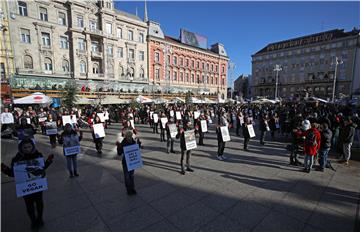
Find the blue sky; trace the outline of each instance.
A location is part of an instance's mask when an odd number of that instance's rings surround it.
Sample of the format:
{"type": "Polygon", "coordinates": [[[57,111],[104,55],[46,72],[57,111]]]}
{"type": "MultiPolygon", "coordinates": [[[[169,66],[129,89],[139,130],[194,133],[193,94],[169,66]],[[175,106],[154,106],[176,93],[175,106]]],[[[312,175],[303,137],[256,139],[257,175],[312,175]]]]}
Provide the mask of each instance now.
{"type": "MultiPolygon", "coordinates": [[[[165,34],[177,38],[179,37],[180,28],[185,28],[192,32],[196,32],[208,38],[208,46],[217,42],[223,43],[231,60],[235,63],[236,67],[234,74],[234,78],[241,74],[251,74],[251,55],[255,53],[270,43],[333,29],[341,29],[350,30],[354,27],[360,27],[360,5],[359,1],[351,2],[238,2],[231,1],[227,2],[215,1],[208,2],[204,1],[197,2],[189,1],[182,2],[168,1],[147,1],[149,19],[160,23],[165,34]]],[[[137,7],[138,15],[143,18],[144,1],[116,1],[115,8],[135,14],[137,7]]]]}

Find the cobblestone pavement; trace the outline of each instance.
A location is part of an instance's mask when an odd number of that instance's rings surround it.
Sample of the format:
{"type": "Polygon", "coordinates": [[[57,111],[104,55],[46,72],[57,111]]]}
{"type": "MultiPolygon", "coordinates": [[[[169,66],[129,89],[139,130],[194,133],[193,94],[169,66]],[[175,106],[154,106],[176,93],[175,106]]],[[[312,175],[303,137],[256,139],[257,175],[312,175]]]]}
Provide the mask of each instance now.
{"type": "MultiPolygon", "coordinates": [[[[309,174],[301,172],[299,167],[288,166],[288,152],[284,149],[287,144],[279,142],[267,142],[265,146],[260,146],[258,139],[250,141],[250,152],[243,151],[242,138],[232,135],[232,141],[226,144],[225,154],[229,158],[225,161],[216,160],[217,144],[213,128],[205,137],[205,145],[194,150],[191,160],[192,166],[195,172],[180,176],[180,160],[179,143],[175,143],[177,154],[166,154],[166,143],[160,141],[160,136],[152,134],[148,125],[139,125],[140,133],[145,147],[142,151],[144,167],[135,172],[135,182],[138,196],[127,196],[124,184],[121,162],[116,153],[115,141],[120,128],[120,124],[112,124],[107,131],[102,156],[97,154],[89,132],[84,133],[84,138],[82,142],[82,152],[78,156],[80,177],[69,179],[61,146],[51,150],[48,138],[42,135],[36,135],[38,149],[46,156],[51,153],[55,154],[54,163],[47,171],[49,189],[44,192],[45,209],[44,214],[45,226],[39,231],[207,231],[360,231],[360,227],[356,227],[359,222],[360,161],[352,161],[349,167],[338,164],[333,164],[337,172],[327,169],[324,173],[313,171],[309,174]]],[[[1,193],[2,231],[29,231],[30,223],[27,216],[23,199],[16,197],[14,179],[2,175],[1,193]]],[[[9,164],[17,149],[17,141],[2,139],[1,143],[2,149],[2,162],[9,164]]]]}

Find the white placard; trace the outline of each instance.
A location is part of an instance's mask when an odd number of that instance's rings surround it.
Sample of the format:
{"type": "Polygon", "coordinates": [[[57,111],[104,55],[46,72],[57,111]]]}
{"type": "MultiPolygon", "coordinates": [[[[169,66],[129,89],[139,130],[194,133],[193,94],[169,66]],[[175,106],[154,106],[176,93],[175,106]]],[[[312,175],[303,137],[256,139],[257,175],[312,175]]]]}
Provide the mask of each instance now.
{"type": "Polygon", "coordinates": [[[240,123],[240,125],[244,124],[244,117],[239,117],[240,123]]]}
{"type": "Polygon", "coordinates": [[[46,135],[52,135],[57,134],[57,125],[55,121],[51,122],[45,122],[46,135]]]}
{"type": "Polygon", "coordinates": [[[195,119],[199,118],[200,114],[200,112],[198,111],[194,111],[194,119],[195,119]]]}
{"type": "Polygon", "coordinates": [[[31,119],[30,118],[26,118],[27,122],[27,124],[31,124],[31,119]]]}
{"type": "Polygon", "coordinates": [[[176,120],[181,120],[182,116],[181,118],[181,114],[178,110],[176,113],[176,120]]]}
{"type": "Polygon", "coordinates": [[[41,117],[40,119],[39,117],[39,122],[45,122],[47,119],[47,117],[41,117]]]}
{"type": "Polygon", "coordinates": [[[175,138],[178,132],[176,125],[177,124],[168,124],[169,129],[170,133],[170,137],[173,138],[175,138]]]}
{"type": "Polygon", "coordinates": [[[153,119],[153,116],[154,112],[152,111],[150,111],[150,119],[153,119]]]}
{"type": "Polygon", "coordinates": [[[1,123],[4,124],[10,124],[14,123],[14,118],[12,114],[10,113],[1,113],[1,123]]]}
{"type": "Polygon", "coordinates": [[[132,118],[134,118],[134,117],[133,113],[129,113],[128,116],[132,118]]]}
{"type": "Polygon", "coordinates": [[[80,153],[80,147],[79,136],[76,134],[72,134],[68,136],[63,136],[63,141],[64,155],[66,156],[70,155],[74,155],[80,153]]]}
{"type": "Polygon", "coordinates": [[[195,133],[195,131],[194,130],[190,130],[188,131],[184,131],[184,135],[185,139],[186,150],[191,150],[197,148],[195,133]]]}
{"type": "Polygon", "coordinates": [[[17,197],[22,197],[34,193],[43,191],[48,189],[47,180],[45,177],[45,169],[44,171],[45,165],[44,158],[38,158],[31,160],[27,160],[15,163],[13,167],[16,186],[16,191],[17,197]]]}
{"type": "Polygon", "coordinates": [[[230,137],[229,131],[227,126],[222,126],[224,127],[220,127],[220,129],[222,137],[223,142],[226,142],[231,140],[230,137]]]}
{"type": "Polygon", "coordinates": [[[252,138],[256,136],[255,133],[254,129],[252,124],[248,124],[250,125],[247,125],[247,127],[249,134],[250,138],[252,138]]]}
{"type": "Polygon", "coordinates": [[[76,115],[71,115],[71,120],[72,124],[77,124],[77,120],[76,115]]]}
{"type": "Polygon", "coordinates": [[[94,124],[93,127],[95,138],[101,138],[105,137],[105,134],[104,125],[101,123],[97,124],[94,124]]]}
{"type": "Polygon", "coordinates": [[[174,111],[172,109],[170,112],[170,116],[173,117],[174,117],[174,111]]]}
{"type": "Polygon", "coordinates": [[[62,121],[64,127],[67,123],[72,124],[71,116],[69,115],[64,115],[66,116],[62,116],[62,121]]]}
{"type": "Polygon", "coordinates": [[[106,118],[105,120],[105,113],[97,113],[97,116],[100,118],[100,122],[105,122],[106,118]]]}
{"type": "Polygon", "coordinates": [[[131,125],[133,129],[135,129],[134,122],[134,120],[132,119],[130,120],[129,120],[131,125]]]}
{"type": "Polygon", "coordinates": [[[105,120],[109,120],[109,113],[106,111],[104,114],[104,116],[105,120]]]}
{"type": "Polygon", "coordinates": [[[270,128],[267,122],[265,122],[266,127],[266,131],[270,131],[270,128]]]}
{"type": "Polygon", "coordinates": [[[167,121],[168,123],[168,118],[165,117],[160,119],[161,120],[162,128],[165,128],[166,126],[167,121]]]}
{"type": "Polygon", "coordinates": [[[212,124],[213,122],[211,118],[208,119],[209,124],[212,124]]]}
{"type": "Polygon", "coordinates": [[[208,131],[207,127],[207,123],[206,120],[202,120],[200,121],[201,125],[201,129],[203,133],[208,131]]]}
{"type": "Polygon", "coordinates": [[[131,170],[137,169],[143,166],[143,162],[142,160],[140,151],[139,146],[138,144],[134,144],[132,145],[126,146],[122,149],[124,149],[124,154],[127,166],[128,171],[133,171],[131,170]]]}
{"type": "Polygon", "coordinates": [[[154,123],[158,123],[159,119],[158,116],[159,115],[155,113],[151,116],[153,116],[154,122],[154,123]]]}
{"type": "Polygon", "coordinates": [[[80,153],[80,146],[71,146],[73,147],[68,147],[64,148],[64,155],[66,156],[78,154],[80,153]]]}

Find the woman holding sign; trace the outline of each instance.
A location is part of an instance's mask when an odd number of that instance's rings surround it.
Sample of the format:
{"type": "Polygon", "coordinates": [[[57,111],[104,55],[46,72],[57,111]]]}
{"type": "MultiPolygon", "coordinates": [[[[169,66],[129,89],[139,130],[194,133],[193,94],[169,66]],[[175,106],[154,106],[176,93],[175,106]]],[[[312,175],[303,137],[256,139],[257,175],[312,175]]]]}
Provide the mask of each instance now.
{"type": "Polygon", "coordinates": [[[178,129],[176,124],[175,123],[174,117],[170,117],[170,118],[169,122],[166,123],[166,127],[167,141],[167,151],[168,155],[171,151],[171,153],[175,153],[174,148],[173,150],[174,140],[175,139],[178,132],[178,129]],[[171,145],[171,150],[170,148],[171,145]]]}
{"type": "Polygon", "coordinates": [[[186,151],[186,164],[187,166],[186,171],[190,172],[194,172],[193,168],[192,170],[190,165],[191,151],[192,149],[196,148],[196,143],[195,132],[192,127],[191,121],[186,121],[185,123],[185,127],[180,129],[179,128],[179,132],[176,138],[180,138],[181,158],[181,170],[180,174],[185,175],[185,167],[183,162],[186,151]]]}
{"type": "Polygon", "coordinates": [[[71,124],[67,123],[64,128],[64,132],[61,134],[59,142],[61,144],[63,144],[63,148],[64,154],[66,157],[67,163],[67,167],[70,175],[68,176],[71,178],[75,176],[79,176],[78,172],[77,171],[77,155],[80,151],[80,142],[82,138],[82,132],[80,132],[80,136],[78,136],[77,132],[73,129],[72,128],[71,124]]]}
{"type": "MultiPolygon", "coordinates": [[[[102,154],[103,140],[105,135],[103,136],[97,136],[97,133],[96,135],[94,125],[96,124],[100,124],[104,125],[103,124],[101,121],[99,116],[96,116],[94,120],[94,124],[92,125],[91,125],[93,141],[94,141],[96,149],[98,153],[98,154],[102,154]]],[[[103,127],[104,129],[104,126],[103,127]]]]}
{"type": "Polygon", "coordinates": [[[228,130],[229,124],[226,115],[225,111],[224,110],[220,112],[220,114],[219,123],[216,130],[217,134],[218,146],[218,152],[217,156],[218,160],[223,160],[227,158],[223,155],[225,147],[226,141],[229,141],[224,139],[224,138],[229,136],[229,132],[228,130]],[[225,136],[224,131],[224,129],[222,129],[224,126],[226,131],[227,129],[227,133],[225,136]]]}
{"type": "MultiPolygon", "coordinates": [[[[34,229],[37,227],[41,227],[44,223],[42,218],[44,205],[42,195],[42,191],[39,191],[36,184],[36,180],[31,181],[31,179],[26,182],[32,181],[31,186],[36,185],[33,187],[27,187],[25,182],[25,188],[20,189],[21,195],[19,195],[17,190],[18,197],[19,196],[23,196],[26,205],[27,213],[30,218],[31,222],[31,228],[34,229]]],[[[1,172],[9,176],[19,178],[15,176],[14,168],[21,164],[29,164],[33,161],[37,159],[43,159],[43,155],[36,149],[33,140],[26,138],[19,143],[18,148],[19,150],[15,157],[13,158],[11,163],[11,167],[6,166],[5,164],[1,163],[1,172]]],[[[27,175],[34,179],[38,176],[42,178],[45,177],[45,171],[52,162],[54,155],[50,154],[44,164],[44,166],[40,168],[34,165],[30,166],[31,165],[26,166],[27,175]]],[[[16,178],[16,183],[20,182],[16,178]]]]}
{"type": "Polygon", "coordinates": [[[58,126],[56,121],[53,121],[52,115],[50,114],[49,114],[46,121],[45,122],[45,127],[46,135],[48,135],[50,140],[51,147],[54,148],[56,147],[56,143],[57,131],[57,126],[58,126]]]}
{"type": "Polygon", "coordinates": [[[244,117],[244,122],[242,126],[244,141],[244,149],[245,151],[249,151],[248,148],[248,144],[250,140],[251,137],[255,137],[253,127],[252,121],[247,115],[245,116],[244,117]],[[252,135],[250,135],[249,127],[251,129],[252,127],[251,133],[252,131],[252,135]]]}

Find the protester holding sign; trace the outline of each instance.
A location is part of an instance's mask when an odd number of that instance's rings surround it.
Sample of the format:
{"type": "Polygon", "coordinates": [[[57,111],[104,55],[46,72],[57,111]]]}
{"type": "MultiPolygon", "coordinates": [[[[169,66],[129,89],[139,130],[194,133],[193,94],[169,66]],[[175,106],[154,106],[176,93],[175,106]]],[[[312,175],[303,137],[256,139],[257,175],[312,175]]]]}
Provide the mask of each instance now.
{"type": "Polygon", "coordinates": [[[265,145],[265,140],[266,132],[271,130],[270,129],[268,123],[268,117],[265,113],[264,115],[262,115],[259,122],[260,138],[260,143],[261,145],[265,145]]]}
{"type": "Polygon", "coordinates": [[[125,133],[127,130],[131,130],[133,134],[133,138],[142,150],[144,147],[140,139],[138,131],[134,128],[129,120],[127,121],[125,121],[123,125],[122,133],[122,137],[125,137],[125,133]]]}
{"type": "Polygon", "coordinates": [[[118,154],[120,157],[122,154],[122,163],[124,176],[126,189],[127,189],[127,194],[130,195],[136,195],[137,193],[135,189],[134,176],[134,170],[129,171],[127,166],[126,159],[124,153],[124,147],[131,145],[136,144],[135,140],[133,138],[133,134],[131,130],[127,130],[124,134],[124,139],[120,142],[122,143],[116,142],[118,154]]]}
{"type": "Polygon", "coordinates": [[[199,140],[198,145],[203,146],[204,146],[203,139],[204,141],[204,132],[207,132],[207,122],[204,114],[202,112],[201,115],[195,120],[196,126],[197,131],[199,135],[199,140]],[[206,129],[205,131],[203,130],[206,129]]]}
{"type": "MultiPolygon", "coordinates": [[[[42,192],[35,186],[22,191],[25,191],[31,193],[23,196],[25,202],[28,215],[31,221],[31,228],[34,229],[37,227],[41,227],[44,223],[42,218],[44,205],[43,203],[42,192]],[[34,209],[36,204],[36,210],[34,209]]],[[[19,150],[15,157],[13,158],[11,163],[11,167],[6,166],[5,164],[1,163],[1,171],[5,174],[11,177],[14,177],[14,168],[17,164],[23,162],[27,162],[39,158],[43,158],[43,155],[37,150],[33,141],[33,140],[26,138],[19,143],[18,148],[19,150]]],[[[36,170],[37,172],[41,171],[41,173],[35,173],[37,174],[41,174],[41,176],[45,176],[45,170],[52,162],[54,155],[50,154],[44,164],[44,169],[36,170]]]]}
{"type": "Polygon", "coordinates": [[[153,113],[152,115],[153,119],[153,133],[159,134],[158,130],[159,118],[159,117],[157,113],[153,113]]]}
{"type": "MultiPolygon", "coordinates": [[[[4,132],[6,130],[10,132],[8,134],[7,132],[7,137],[11,138],[14,131],[14,118],[12,113],[10,113],[8,108],[5,108],[3,113],[1,113],[1,132],[4,132]]],[[[2,134],[3,136],[3,133],[2,134]]]]}
{"type": "Polygon", "coordinates": [[[168,120],[168,119],[164,113],[162,112],[160,116],[160,130],[161,128],[160,135],[160,140],[161,142],[165,142],[166,141],[165,138],[165,134],[166,124],[168,120]]]}
{"type": "Polygon", "coordinates": [[[98,153],[98,154],[102,154],[103,141],[104,137],[102,137],[96,136],[95,131],[94,125],[97,124],[101,124],[102,123],[100,119],[100,117],[96,116],[94,120],[94,124],[93,123],[91,127],[92,133],[93,141],[95,144],[96,149],[98,153]]]}
{"type": "Polygon", "coordinates": [[[223,155],[225,147],[226,141],[223,140],[223,137],[221,131],[221,127],[225,127],[223,126],[229,127],[229,125],[228,121],[226,117],[226,114],[224,110],[223,109],[220,113],[219,124],[218,124],[216,129],[218,144],[218,152],[217,156],[218,160],[223,160],[227,158],[223,155]]]}
{"type": "Polygon", "coordinates": [[[50,143],[53,149],[54,148],[56,147],[57,127],[57,123],[55,120],[54,122],[51,114],[49,114],[47,120],[45,122],[46,135],[48,135],[50,140],[50,143]]]}
{"type": "Polygon", "coordinates": [[[167,141],[167,151],[168,155],[171,151],[171,153],[175,153],[174,148],[173,150],[174,140],[175,139],[178,132],[178,130],[177,126],[174,121],[174,117],[170,117],[170,118],[169,122],[166,123],[166,127],[167,141]],[[171,146],[171,150],[170,148],[171,146]]]}
{"type": "MultiPolygon", "coordinates": [[[[186,143],[190,141],[186,141],[185,134],[186,131],[190,131],[194,129],[193,128],[191,122],[192,121],[187,121],[184,128],[179,128],[179,132],[177,136],[177,138],[180,138],[181,157],[181,163],[180,161],[181,167],[181,172],[179,172],[183,175],[185,175],[185,167],[183,161],[185,154],[186,151],[186,164],[187,166],[186,171],[191,172],[195,171],[192,169],[191,168],[190,162],[191,154],[191,149],[188,148],[186,143]]],[[[192,143],[195,139],[195,148],[196,146],[195,133],[193,133],[192,143]]]]}
{"type": "Polygon", "coordinates": [[[242,130],[244,139],[244,149],[245,151],[249,151],[248,148],[248,144],[250,140],[251,137],[248,129],[248,126],[252,126],[252,122],[251,117],[250,119],[247,115],[245,116],[244,117],[244,122],[242,126],[242,130]]]}
{"type": "Polygon", "coordinates": [[[75,176],[79,176],[78,172],[77,171],[77,155],[80,151],[80,142],[82,138],[82,132],[80,132],[80,136],[78,136],[77,132],[72,128],[71,124],[67,123],[64,128],[64,132],[61,134],[59,142],[61,144],[63,144],[63,148],[64,154],[66,157],[67,163],[67,167],[70,175],[68,176],[71,178],[75,176]]]}
{"type": "Polygon", "coordinates": [[[42,134],[44,135],[46,134],[45,127],[45,122],[47,119],[47,114],[42,107],[41,109],[40,107],[40,112],[37,114],[38,122],[41,128],[42,134]]]}
{"type": "Polygon", "coordinates": [[[22,140],[26,138],[31,138],[33,139],[36,132],[36,131],[32,125],[28,123],[28,118],[23,117],[20,121],[20,125],[17,128],[17,136],[19,140],[22,140]]]}

